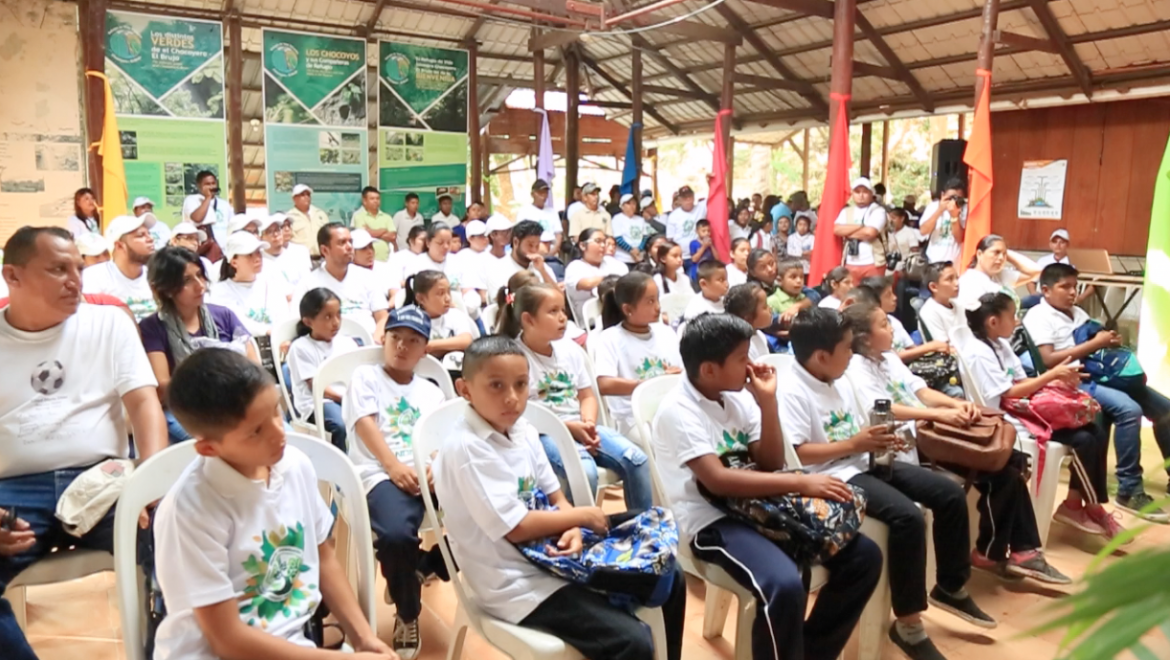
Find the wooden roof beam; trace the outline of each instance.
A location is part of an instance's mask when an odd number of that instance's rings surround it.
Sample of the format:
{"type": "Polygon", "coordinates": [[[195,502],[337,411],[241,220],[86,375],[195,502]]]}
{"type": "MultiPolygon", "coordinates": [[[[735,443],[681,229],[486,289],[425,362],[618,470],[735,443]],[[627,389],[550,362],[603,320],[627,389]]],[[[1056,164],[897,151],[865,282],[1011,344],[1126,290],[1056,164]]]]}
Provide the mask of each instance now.
{"type": "Polygon", "coordinates": [[[758,90],[778,90],[798,92],[808,92],[816,89],[813,85],[804,81],[796,81],[756,75],[737,72],[734,78],[735,82],[752,86],[758,90]]]}
{"type": "Polygon", "coordinates": [[[852,65],[853,67],[853,73],[855,77],[872,76],[895,80],[901,80],[899,73],[891,67],[872,64],[865,62],[854,60],[852,65]]]}
{"type": "Polygon", "coordinates": [[[1090,73],[1079,57],[1048,5],[1048,0],[1030,0],[1032,9],[1049,37],[1056,45],[1059,53],[1086,97],[1092,98],[1093,85],[1090,73]]]}
{"type": "Polygon", "coordinates": [[[533,36],[529,39],[528,46],[529,51],[534,52],[540,50],[553,49],[575,43],[578,39],[581,33],[577,32],[563,31],[558,30],[554,31],[546,31],[533,36]]]}
{"type": "MultiPolygon", "coordinates": [[[[700,95],[702,101],[716,113],[720,111],[721,107],[719,98],[704,89],[679,68],[672,60],[661,52],[637,32],[630,35],[633,47],[642,49],[644,53],[652,58],[670,73],[690,91],[700,95]]],[[[733,117],[733,123],[737,129],[743,128],[741,122],[733,117]]]]}
{"type": "MultiPolygon", "coordinates": [[[[616,90],[632,101],[633,97],[632,93],[626,86],[605,70],[582,49],[580,56],[581,63],[596,73],[616,90]]],[[[658,111],[651,107],[644,107],[644,112],[676,136],[679,132],[678,127],[661,115],[658,111]]]]}
{"type": "Polygon", "coordinates": [[[358,26],[355,31],[365,36],[373,34],[379,19],[385,6],[385,0],[376,0],[371,14],[364,26],[358,26]]]}
{"type": "Polygon", "coordinates": [[[834,4],[831,0],[752,0],[753,2],[781,9],[790,10],[802,14],[829,19],[833,18],[834,4]]]}
{"type": "Polygon", "coordinates": [[[1055,43],[1050,39],[1041,39],[1003,30],[995,30],[994,35],[996,44],[1009,46],[1024,51],[1038,51],[1056,54],[1060,53],[1059,49],[1055,43]]]}
{"type": "MultiPolygon", "coordinates": [[[[855,10],[855,24],[879,52],[896,74],[898,79],[909,87],[914,96],[918,99],[924,109],[930,112],[934,112],[935,104],[929,93],[922,86],[910,71],[860,10],[855,10]]],[[[1038,0],[1043,3],[1047,0],[1038,0]]]]}
{"type": "MultiPolygon", "coordinates": [[[[776,55],[757,33],[726,3],[716,5],[716,9],[734,30],[742,34],[750,46],[768,62],[771,67],[779,74],[781,78],[799,83],[804,81],[776,55]]],[[[799,93],[815,111],[822,113],[827,117],[829,109],[825,101],[815,89],[808,89],[799,93]]],[[[830,7],[830,15],[832,3],[826,2],[830,7]]]]}
{"type": "Polygon", "coordinates": [[[708,95],[704,93],[699,93],[689,90],[684,90],[666,86],[658,85],[648,85],[644,84],[641,89],[645,93],[658,94],[672,96],[700,101],[705,101],[708,95]]]}

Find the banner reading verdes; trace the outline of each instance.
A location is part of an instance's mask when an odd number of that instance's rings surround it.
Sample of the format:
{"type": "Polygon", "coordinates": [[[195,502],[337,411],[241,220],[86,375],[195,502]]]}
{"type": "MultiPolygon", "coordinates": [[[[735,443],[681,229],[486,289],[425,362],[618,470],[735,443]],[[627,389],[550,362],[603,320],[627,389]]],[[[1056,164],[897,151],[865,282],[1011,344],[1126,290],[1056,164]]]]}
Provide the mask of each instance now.
{"type": "Polygon", "coordinates": [[[378,134],[379,180],[383,210],[393,213],[403,208],[405,195],[413,191],[420,196],[420,212],[428,219],[438,210],[438,197],[451,194],[454,215],[463,216],[466,206],[468,143],[468,54],[466,50],[429,47],[381,40],[379,44],[379,129],[378,134]]]}
{"type": "Polygon", "coordinates": [[[296,184],[306,184],[313,190],[312,203],[326,212],[331,220],[347,223],[360,204],[360,192],[369,177],[366,63],[366,44],[364,40],[317,34],[263,29],[263,83],[268,208],[283,211],[292,207],[291,191],[296,184]]]}
{"type": "Polygon", "coordinates": [[[130,200],[143,195],[154,201],[154,214],[171,226],[180,221],[184,197],[196,192],[196,173],[206,169],[216,174],[226,190],[226,137],[222,23],[213,21],[184,19],[110,10],[106,16],[106,71],[113,92],[130,200]]]}

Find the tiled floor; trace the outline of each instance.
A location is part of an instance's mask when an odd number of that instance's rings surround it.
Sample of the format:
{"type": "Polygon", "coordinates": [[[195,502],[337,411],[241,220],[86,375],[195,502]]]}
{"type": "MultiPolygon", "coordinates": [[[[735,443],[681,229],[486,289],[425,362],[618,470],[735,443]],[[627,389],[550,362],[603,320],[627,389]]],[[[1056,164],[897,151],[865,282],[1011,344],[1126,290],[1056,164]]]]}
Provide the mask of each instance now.
{"type": "MultiPolygon", "coordinates": [[[[972,627],[943,612],[927,612],[928,631],[949,660],[1045,660],[1056,657],[1061,632],[1050,632],[1036,637],[1025,632],[1043,620],[1045,608],[1070,592],[1070,588],[1046,588],[1030,581],[1017,585],[1006,585],[987,575],[976,572],[969,587],[981,606],[1001,622],[998,628],[989,631],[972,627]]],[[[29,637],[41,660],[121,660],[124,656],[111,574],[102,574],[79,581],[29,589],[28,594],[29,637]]],[[[448,584],[436,583],[425,587],[422,626],[424,647],[423,660],[445,659],[455,610],[455,596],[448,584]]],[[[730,641],[735,631],[734,612],[729,616],[724,637],[708,640],[701,637],[704,587],[700,581],[690,579],[684,659],[689,660],[730,660],[734,655],[730,641]]],[[[1083,537],[1056,522],[1052,527],[1048,553],[1051,562],[1067,574],[1080,577],[1095,553],[1104,545],[1099,539],[1083,537]]],[[[1124,551],[1129,552],[1170,544],[1170,526],[1154,526],[1124,551]]],[[[504,657],[471,635],[464,657],[491,660],[504,657]]],[[[1157,658],[1170,658],[1170,642],[1158,632],[1148,636],[1148,645],[1157,658]]],[[[381,637],[388,640],[393,625],[393,607],[380,603],[378,613],[381,637]]],[[[1165,493],[1165,478],[1152,469],[1147,476],[1149,492],[1156,497],[1165,493]]],[[[888,643],[883,658],[892,660],[904,657],[888,643]]],[[[1151,439],[1147,439],[1147,456],[1157,456],[1151,439]]],[[[1124,515],[1123,525],[1134,524],[1134,519],[1124,515]]],[[[384,585],[379,577],[379,593],[384,593],[384,585]]],[[[849,648],[845,657],[856,657],[849,648]]]]}

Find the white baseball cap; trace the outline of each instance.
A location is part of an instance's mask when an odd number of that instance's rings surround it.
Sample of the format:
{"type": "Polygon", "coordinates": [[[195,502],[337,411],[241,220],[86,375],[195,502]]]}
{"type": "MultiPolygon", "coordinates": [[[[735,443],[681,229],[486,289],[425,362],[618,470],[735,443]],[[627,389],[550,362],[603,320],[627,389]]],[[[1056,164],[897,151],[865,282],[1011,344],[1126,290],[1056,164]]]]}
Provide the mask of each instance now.
{"type": "Polygon", "coordinates": [[[91,232],[87,232],[76,238],[76,244],[80,253],[82,256],[95,257],[100,255],[109,251],[109,245],[105,238],[99,234],[91,232]]]}
{"type": "Polygon", "coordinates": [[[489,233],[496,231],[507,231],[511,229],[513,225],[512,222],[505,217],[497,213],[492,215],[488,220],[486,224],[486,229],[489,233]]]}
{"type": "Polygon", "coordinates": [[[555,233],[551,231],[547,230],[542,232],[540,239],[542,243],[551,243],[555,241],[555,233]]]}
{"type": "Polygon", "coordinates": [[[130,215],[123,215],[115,218],[108,224],[104,234],[105,240],[111,244],[117,241],[125,235],[135,231],[144,225],[145,221],[145,217],[137,217],[130,215]]]}
{"type": "Polygon", "coordinates": [[[620,200],[619,205],[623,205],[629,201],[633,201],[636,199],[634,195],[630,193],[626,193],[621,196],[620,200]]]}
{"type": "Polygon", "coordinates": [[[149,197],[141,196],[134,199],[131,209],[135,209],[145,205],[154,205],[154,203],[149,197]]]}
{"type": "Polygon", "coordinates": [[[303,193],[307,192],[311,194],[313,191],[308,185],[304,184],[296,184],[292,190],[292,196],[297,196],[303,193]]]}
{"type": "Polygon", "coordinates": [[[640,210],[643,210],[647,208],[655,205],[655,199],[650,196],[646,196],[641,199],[640,206],[640,210]]]}
{"type": "Polygon", "coordinates": [[[270,226],[280,226],[282,223],[282,218],[276,216],[283,216],[283,214],[273,214],[258,220],[259,224],[258,230],[261,235],[265,233],[270,226]]]}
{"type": "Polygon", "coordinates": [[[172,229],[172,235],[196,235],[200,233],[200,231],[196,226],[196,225],[190,222],[181,222],[172,229]]]}
{"type": "Polygon", "coordinates": [[[866,177],[859,177],[854,179],[851,186],[851,190],[854,190],[859,187],[864,187],[874,193],[874,187],[870,179],[866,177]]]}
{"type": "Polygon", "coordinates": [[[271,246],[268,242],[262,241],[252,234],[247,232],[237,232],[230,235],[223,250],[225,260],[238,256],[252,254],[262,249],[266,249],[271,246]]]}
{"type": "Polygon", "coordinates": [[[1066,241],[1066,242],[1070,242],[1070,237],[1069,232],[1065,229],[1061,228],[1053,231],[1050,237],[1050,240],[1059,237],[1066,241]]]}
{"type": "Polygon", "coordinates": [[[364,229],[355,229],[351,233],[352,246],[354,250],[358,250],[367,248],[373,243],[374,239],[370,233],[364,229]]]}
{"type": "Polygon", "coordinates": [[[228,231],[229,235],[245,229],[248,225],[253,223],[260,224],[260,220],[246,215],[247,214],[235,214],[228,223],[228,231]]]}
{"type": "Polygon", "coordinates": [[[486,236],[487,230],[485,223],[480,220],[470,220],[465,226],[465,233],[467,237],[478,236],[486,236]]]}

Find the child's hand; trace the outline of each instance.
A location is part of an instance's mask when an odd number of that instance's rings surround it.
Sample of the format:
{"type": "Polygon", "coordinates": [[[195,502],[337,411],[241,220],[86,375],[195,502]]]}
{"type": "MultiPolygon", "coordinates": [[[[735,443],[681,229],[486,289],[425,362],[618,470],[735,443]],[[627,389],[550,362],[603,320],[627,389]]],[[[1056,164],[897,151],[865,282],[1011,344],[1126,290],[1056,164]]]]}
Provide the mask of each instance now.
{"type": "Polygon", "coordinates": [[[527,255],[532,265],[538,270],[543,268],[545,262],[543,257],[544,256],[538,253],[527,255]]]}
{"type": "Polygon", "coordinates": [[[641,251],[636,248],[632,248],[629,253],[632,259],[636,262],[641,261],[642,255],[641,251]]]}
{"type": "MultiPolygon", "coordinates": [[[[414,468],[403,463],[399,462],[388,472],[391,482],[404,492],[410,495],[418,495],[420,491],[419,486],[418,475],[414,468]]],[[[428,474],[428,483],[430,478],[428,474]]]]}
{"type": "Polygon", "coordinates": [[[830,500],[840,502],[847,502],[852,500],[853,496],[852,490],[842,481],[838,478],[826,475],[802,475],[798,493],[804,496],[830,500]]]}
{"type": "Polygon", "coordinates": [[[793,320],[800,310],[799,310],[795,306],[791,307],[782,314],[780,316],[779,320],[781,324],[786,325],[790,325],[793,320]]]}
{"type": "Polygon", "coordinates": [[[1080,366],[1075,366],[1071,364],[1072,359],[1070,357],[1064,359],[1061,363],[1049,370],[1053,375],[1053,380],[1061,380],[1074,385],[1079,384],[1081,379],[1080,366]]]}
{"type": "Polygon", "coordinates": [[[679,367],[675,366],[666,366],[664,373],[668,375],[674,375],[681,374],[683,370],[679,367]]]}
{"type": "Polygon", "coordinates": [[[582,421],[566,422],[566,426],[569,430],[574,440],[588,449],[592,454],[600,444],[600,440],[596,430],[596,425],[591,423],[586,423],[582,421]]]}
{"type": "Polygon", "coordinates": [[[775,368],[764,364],[749,364],[747,371],[748,381],[746,387],[756,400],[758,404],[762,406],[770,401],[773,405],[776,401],[777,381],[775,368]]]}
{"type": "Polygon", "coordinates": [[[896,436],[892,434],[888,426],[870,426],[863,429],[848,440],[857,452],[869,452],[880,450],[892,449],[898,441],[896,436]]]}
{"type": "Polygon", "coordinates": [[[426,471],[426,478],[428,485],[429,489],[433,491],[434,487],[433,478],[433,473],[431,465],[428,464],[426,471]]]}
{"type": "Polygon", "coordinates": [[[579,527],[584,527],[598,534],[603,535],[607,533],[609,528],[609,523],[608,518],[604,512],[600,507],[592,506],[594,507],[576,507],[574,510],[578,512],[579,520],[579,527]]]}
{"type": "Polygon", "coordinates": [[[924,347],[931,353],[950,353],[951,348],[949,342],[941,340],[936,340],[926,343],[924,347]]]}
{"type": "Polygon", "coordinates": [[[375,636],[371,636],[371,638],[358,640],[354,643],[355,658],[377,658],[381,660],[400,660],[398,655],[390,647],[375,636]]]}
{"type": "Polygon", "coordinates": [[[387,647],[385,651],[359,651],[353,654],[354,660],[400,660],[400,656],[387,647]]]}
{"type": "Polygon", "coordinates": [[[583,547],[582,533],[580,528],[575,527],[568,530],[562,534],[555,547],[551,546],[546,546],[547,553],[552,557],[571,556],[577,555],[582,551],[583,547]]]}
{"type": "Polygon", "coordinates": [[[935,421],[944,424],[964,428],[970,425],[971,419],[969,415],[964,411],[953,408],[934,409],[935,421]]]}

